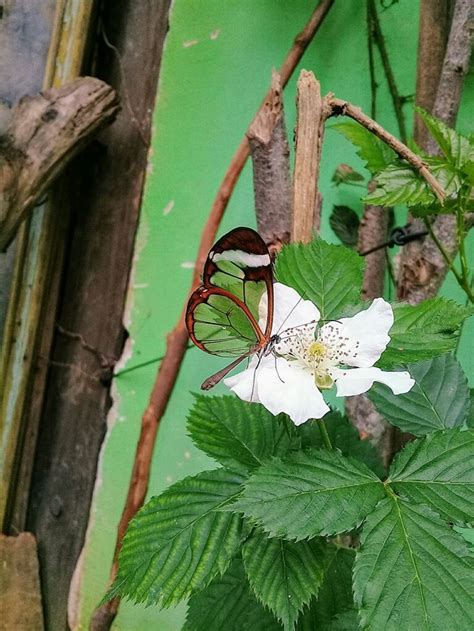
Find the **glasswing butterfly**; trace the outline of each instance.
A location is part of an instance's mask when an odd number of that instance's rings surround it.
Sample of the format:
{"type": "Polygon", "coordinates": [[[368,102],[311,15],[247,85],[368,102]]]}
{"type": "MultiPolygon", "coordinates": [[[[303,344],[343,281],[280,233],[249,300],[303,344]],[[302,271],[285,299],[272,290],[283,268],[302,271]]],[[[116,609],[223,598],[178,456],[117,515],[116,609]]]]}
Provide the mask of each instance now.
{"type": "Polygon", "coordinates": [[[214,386],[245,359],[255,354],[264,355],[270,353],[278,339],[278,335],[271,335],[273,320],[273,311],[274,299],[272,262],[267,246],[258,233],[248,227],[237,227],[217,241],[209,253],[203,271],[202,285],[193,292],[188,303],[186,313],[186,325],[191,339],[200,349],[212,354],[227,357],[237,357],[233,362],[204,381],[201,388],[207,390],[214,386]],[[267,311],[264,329],[259,326],[259,304],[266,294],[267,311]]]}

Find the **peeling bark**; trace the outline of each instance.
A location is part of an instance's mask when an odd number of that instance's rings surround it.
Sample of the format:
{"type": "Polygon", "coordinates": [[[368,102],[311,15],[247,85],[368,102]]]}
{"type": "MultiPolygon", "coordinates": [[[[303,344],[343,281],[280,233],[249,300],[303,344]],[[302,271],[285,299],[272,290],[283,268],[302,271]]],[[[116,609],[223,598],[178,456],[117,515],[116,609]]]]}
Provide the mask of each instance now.
{"type": "Polygon", "coordinates": [[[268,97],[247,131],[253,165],[253,177],[258,231],[268,246],[272,254],[278,252],[282,245],[289,242],[291,231],[292,207],[292,193],[290,177],[289,148],[284,118],[280,76],[274,71],[272,79],[272,86],[268,97]]]}

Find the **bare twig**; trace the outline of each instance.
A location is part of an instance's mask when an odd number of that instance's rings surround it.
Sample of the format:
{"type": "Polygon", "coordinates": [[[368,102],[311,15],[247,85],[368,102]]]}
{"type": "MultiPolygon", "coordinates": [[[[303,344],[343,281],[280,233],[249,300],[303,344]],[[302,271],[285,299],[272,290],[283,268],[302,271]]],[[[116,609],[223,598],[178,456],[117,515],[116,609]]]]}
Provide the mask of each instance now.
{"type": "Polygon", "coordinates": [[[302,70],[297,85],[297,109],[296,144],[294,175],[294,196],[292,241],[309,242],[313,237],[317,199],[317,187],[320,165],[325,116],[319,83],[312,72],[302,70]]]}
{"type": "Polygon", "coordinates": [[[373,30],[373,38],[375,43],[378,47],[389,89],[402,141],[406,142],[407,137],[405,120],[402,107],[403,105],[403,100],[398,91],[385,43],[385,39],[382,32],[375,4],[375,0],[368,0],[368,11],[370,23],[373,30]]]}
{"type": "MultiPolygon", "coordinates": [[[[188,337],[184,321],[185,304],[177,324],[167,337],[166,352],[158,372],[147,407],[143,415],[140,435],[137,445],[133,469],[126,501],[117,532],[116,546],[109,579],[111,584],[117,575],[119,553],[123,536],[130,520],[143,503],[148,486],[153,450],[159,423],[163,415],[175,384],[187,345],[188,337]]],[[[196,261],[191,290],[198,286],[201,272],[209,250],[214,242],[219,225],[237,181],[249,154],[248,140],[244,137],[233,157],[218,191],[202,234],[196,261]]],[[[334,0],[322,0],[316,7],[302,32],[298,34],[288,54],[279,71],[282,88],[286,85],[294,70],[323,21],[334,0]]],[[[95,610],[90,627],[95,631],[109,629],[118,610],[120,598],[115,598],[95,610]]]]}
{"type": "Polygon", "coordinates": [[[288,140],[285,125],[279,73],[273,72],[271,94],[250,126],[247,135],[249,142],[253,166],[253,177],[258,231],[268,246],[273,255],[280,250],[282,245],[289,242],[291,233],[292,201],[288,140]]]}
{"type": "Polygon", "coordinates": [[[329,98],[329,105],[332,109],[330,116],[344,115],[351,118],[363,126],[391,147],[401,158],[405,160],[418,170],[420,174],[427,182],[441,203],[445,200],[446,194],[444,190],[420,157],[412,151],[402,142],[365,114],[358,108],[346,101],[333,97],[329,98]]]}

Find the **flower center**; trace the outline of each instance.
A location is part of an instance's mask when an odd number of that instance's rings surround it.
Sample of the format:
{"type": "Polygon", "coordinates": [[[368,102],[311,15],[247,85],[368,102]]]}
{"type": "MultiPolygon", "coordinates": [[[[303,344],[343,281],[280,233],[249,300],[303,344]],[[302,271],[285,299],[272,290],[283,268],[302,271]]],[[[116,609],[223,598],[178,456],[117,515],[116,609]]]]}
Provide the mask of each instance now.
{"type": "Polygon", "coordinates": [[[328,370],[334,363],[331,359],[332,355],[331,350],[324,344],[318,340],[312,342],[307,349],[305,355],[307,356],[302,358],[311,370],[314,377],[316,386],[321,389],[328,389],[332,387],[334,381],[330,375],[328,370]]]}

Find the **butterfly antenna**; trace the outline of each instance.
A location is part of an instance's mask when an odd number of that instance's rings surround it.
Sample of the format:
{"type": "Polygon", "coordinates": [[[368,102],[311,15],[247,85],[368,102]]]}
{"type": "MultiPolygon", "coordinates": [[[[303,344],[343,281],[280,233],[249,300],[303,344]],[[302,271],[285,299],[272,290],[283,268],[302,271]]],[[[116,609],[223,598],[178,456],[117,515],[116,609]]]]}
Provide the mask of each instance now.
{"type": "Polygon", "coordinates": [[[291,309],[281,324],[279,328],[276,333],[277,336],[282,329],[284,325],[287,321],[291,315],[300,303],[305,298],[306,294],[306,292],[304,292],[302,296],[300,296],[297,302],[291,309]]]}

